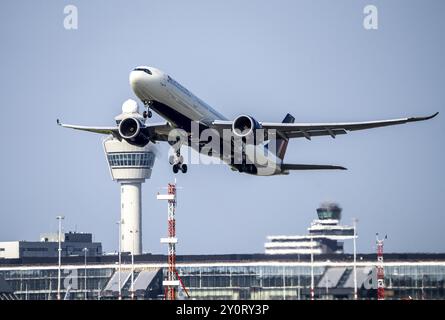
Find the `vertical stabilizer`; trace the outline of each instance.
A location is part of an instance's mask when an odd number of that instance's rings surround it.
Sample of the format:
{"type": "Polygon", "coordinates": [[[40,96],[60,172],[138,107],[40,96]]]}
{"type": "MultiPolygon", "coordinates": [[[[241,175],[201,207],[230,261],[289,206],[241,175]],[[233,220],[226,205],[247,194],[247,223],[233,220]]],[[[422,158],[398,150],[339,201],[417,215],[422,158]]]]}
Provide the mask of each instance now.
{"type": "MultiPolygon", "coordinates": [[[[277,157],[278,157],[283,160],[287,149],[289,139],[284,134],[280,134],[277,138],[276,144],[277,148],[277,154],[276,152],[277,157]]],[[[295,119],[292,115],[288,113],[283,120],[282,123],[294,123],[295,119]]]]}

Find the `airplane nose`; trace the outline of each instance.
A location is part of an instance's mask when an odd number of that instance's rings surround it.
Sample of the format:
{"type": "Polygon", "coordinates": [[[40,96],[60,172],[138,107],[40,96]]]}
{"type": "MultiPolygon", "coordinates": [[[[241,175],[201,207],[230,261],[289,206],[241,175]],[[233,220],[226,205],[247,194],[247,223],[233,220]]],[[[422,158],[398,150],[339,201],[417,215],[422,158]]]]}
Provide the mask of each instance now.
{"type": "Polygon", "coordinates": [[[151,67],[141,66],[136,68],[130,72],[129,79],[130,84],[135,94],[142,100],[150,100],[155,98],[159,94],[160,86],[160,82],[162,75],[157,69],[151,67]]]}
{"type": "Polygon", "coordinates": [[[144,88],[146,87],[146,77],[149,77],[144,72],[135,70],[131,72],[130,73],[129,78],[129,82],[131,87],[133,91],[141,100],[145,100],[146,99],[145,95],[146,96],[144,88]]]}
{"type": "Polygon", "coordinates": [[[130,84],[133,89],[134,89],[142,84],[143,84],[146,79],[146,75],[143,72],[139,71],[133,71],[130,73],[129,80],[130,84]]]}

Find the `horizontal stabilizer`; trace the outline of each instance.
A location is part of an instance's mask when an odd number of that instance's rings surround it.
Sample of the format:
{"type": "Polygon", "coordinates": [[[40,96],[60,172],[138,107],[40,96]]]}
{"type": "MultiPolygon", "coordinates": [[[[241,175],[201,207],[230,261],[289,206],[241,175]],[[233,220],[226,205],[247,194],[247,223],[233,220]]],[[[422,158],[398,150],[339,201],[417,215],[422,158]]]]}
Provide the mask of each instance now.
{"type": "Polygon", "coordinates": [[[329,165],[321,165],[301,164],[283,164],[281,168],[282,168],[283,171],[288,170],[333,170],[347,170],[347,168],[341,166],[329,165]]]}

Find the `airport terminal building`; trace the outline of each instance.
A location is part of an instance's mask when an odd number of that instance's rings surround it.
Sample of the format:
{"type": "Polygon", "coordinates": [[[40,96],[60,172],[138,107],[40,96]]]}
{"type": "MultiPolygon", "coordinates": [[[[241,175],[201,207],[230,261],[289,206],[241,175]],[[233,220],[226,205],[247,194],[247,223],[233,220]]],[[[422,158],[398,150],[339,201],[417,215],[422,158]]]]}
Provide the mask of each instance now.
{"type": "MultiPolygon", "coordinates": [[[[336,204],[324,203],[317,210],[317,217],[311,224],[306,235],[268,236],[264,254],[184,255],[176,256],[176,269],[186,291],[179,287],[178,298],[184,299],[285,300],[312,300],[312,287],[314,299],[353,299],[356,287],[358,299],[377,299],[377,254],[357,254],[355,264],[353,254],[344,254],[343,241],[355,239],[355,227],[340,224],[341,208],[336,204]]],[[[165,299],[164,281],[168,275],[167,255],[143,254],[134,256],[134,265],[130,252],[122,253],[121,265],[117,254],[103,254],[101,242],[94,242],[91,233],[68,232],[61,237],[61,262],[59,279],[58,249],[58,234],[43,234],[38,241],[0,242],[0,299],[44,300],[57,298],[60,278],[60,296],[64,299],[118,299],[120,292],[123,299],[165,299]]],[[[445,254],[407,253],[385,253],[383,262],[385,295],[386,299],[445,299],[445,254]]]]}
{"type": "MultiPolygon", "coordinates": [[[[232,254],[234,255],[203,255],[177,256],[178,272],[190,295],[190,299],[241,299],[245,300],[268,299],[286,299],[299,300],[310,299],[311,278],[313,273],[315,299],[352,299],[354,295],[354,264],[352,255],[344,254],[316,255],[313,264],[309,255],[232,254]]],[[[445,299],[445,254],[385,254],[384,268],[385,274],[385,295],[387,299],[445,299]]],[[[68,299],[99,299],[117,299],[119,290],[119,268],[117,255],[87,256],[86,264],[83,256],[62,258],[61,296],[68,299]]],[[[17,299],[57,299],[58,269],[57,258],[24,258],[18,259],[0,259],[0,281],[7,285],[17,299]]],[[[166,272],[167,256],[146,254],[135,257],[134,272],[134,299],[164,299],[164,292],[162,281],[166,272]]],[[[358,299],[376,299],[376,281],[375,272],[377,261],[375,254],[358,254],[356,266],[358,299]]],[[[131,274],[132,270],[131,256],[123,255],[120,274],[122,295],[124,299],[130,299],[132,291],[131,274]]],[[[179,297],[186,298],[185,292],[180,290],[179,297]]]]}

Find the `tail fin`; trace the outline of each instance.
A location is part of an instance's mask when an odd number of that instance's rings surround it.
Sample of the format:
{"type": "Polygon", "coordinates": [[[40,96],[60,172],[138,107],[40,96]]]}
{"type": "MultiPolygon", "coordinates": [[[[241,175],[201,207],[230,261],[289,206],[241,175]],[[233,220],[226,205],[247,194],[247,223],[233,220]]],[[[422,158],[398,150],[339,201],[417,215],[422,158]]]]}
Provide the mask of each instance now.
{"type": "MultiPolygon", "coordinates": [[[[277,137],[276,146],[276,155],[282,160],[283,160],[287,149],[288,143],[288,139],[285,135],[281,134],[277,137]]],[[[288,113],[283,120],[282,123],[294,123],[295,119],[292,115],[288,113]]]]}

